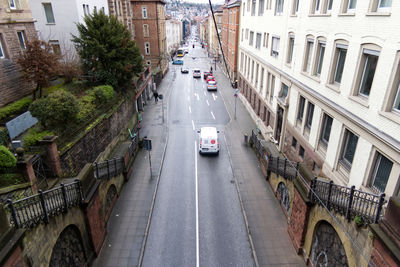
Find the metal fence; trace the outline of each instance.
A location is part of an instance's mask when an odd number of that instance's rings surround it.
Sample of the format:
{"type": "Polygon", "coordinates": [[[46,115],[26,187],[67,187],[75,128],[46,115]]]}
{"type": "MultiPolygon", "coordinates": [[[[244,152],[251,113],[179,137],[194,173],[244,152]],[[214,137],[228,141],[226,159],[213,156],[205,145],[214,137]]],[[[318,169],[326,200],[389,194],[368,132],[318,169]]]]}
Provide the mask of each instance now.
{"type": "Polygon", "coordinates": [[[377,223],[383,214],[382,208],[385,203],[385,194],[378,195],[372,194],[358,190],[356,190],[354,185],[351,188],[333,184],[333,181],[327,182],[315,179],[312,182],[311,187],[315,194],[311,192],[311,201],[317,204],[321,204],[318,198],[321,200],[328,209],[333,210],[345,216],[348,220],[352,219],[356,216],[360,216],[365,223],[377,223]]]}
{"type": "Polygon", "coordinates": [[[293,162],[290,161],[286,159],[282,159],[278,157],[269,157],[268,159],[267,170],[275,173],[283,177],[283,178],[291,180],[296,178],[297,176],[298,171],[299,167],[299,163],[293,162]]]}
{"type": "Polygon", "coordinates": [[[95,178],[99,179],[103,179],[105,178],[109,179],[113,177],[117,176],[123,172],[125,168],[125,163],[124,158],[120,157],[122,158],[115,158],[98,163],[97,162],[93,163],[95,170],[94,169],[95,178]]]}
{"type": "Polygon", "coordinates": [[[31,228],[43,222],[49,223],[49,218],[68,211],[68,209],[81,204],[83,199],[80,180],[76,180],[75,182],[66,185],[62,184],[59,187],[43,192],[40,189],[38,194],[13,202],[11,199],[7,200],[7,207],[11,213],[10,220],[11,225],[17,228],[31,228]]]}

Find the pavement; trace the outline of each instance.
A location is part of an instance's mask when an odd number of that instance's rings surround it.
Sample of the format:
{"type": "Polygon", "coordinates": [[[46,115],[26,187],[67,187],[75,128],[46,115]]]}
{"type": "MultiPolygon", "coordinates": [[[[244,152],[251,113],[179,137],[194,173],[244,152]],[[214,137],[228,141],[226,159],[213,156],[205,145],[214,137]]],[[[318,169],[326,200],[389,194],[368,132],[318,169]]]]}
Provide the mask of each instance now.
{"type": "MultiPolygon", "coordinates": [[[[297,255],[287,232],[287,220],[282,209],[271,188],[262,174],[256,155],[250,147],[245,145],[243,141],[245,132],[249,134],[256,126],[246,109],[239,99],[236,100],[236,120],[234,116],[235,106],[234,91],[218,66],[216,74],[219,89],[231,118],[224,132],[241,205],[257,266],[305,266],[301,257],[297,255]]],[[[142,126],[140,133],[141,137],[145,136],[152,141],[153,148],[151,152],[152,174],[150,176],[149,151],[140,150],[134,162],[132,175],[129,180],[124,186],[110,217],[107,227],[107,236],[99,256],[95,260],[92,266],[139,266],[141,262],[149,224],[148,224],[157,189],[168,138],[167,107],[168,97],[171,85],[176,76],[171,67],[158,89],[159,93],[164,95],[164,124],[162,115],[161,102],[155,103],[153,98],[144,108],[142,126]]]]}

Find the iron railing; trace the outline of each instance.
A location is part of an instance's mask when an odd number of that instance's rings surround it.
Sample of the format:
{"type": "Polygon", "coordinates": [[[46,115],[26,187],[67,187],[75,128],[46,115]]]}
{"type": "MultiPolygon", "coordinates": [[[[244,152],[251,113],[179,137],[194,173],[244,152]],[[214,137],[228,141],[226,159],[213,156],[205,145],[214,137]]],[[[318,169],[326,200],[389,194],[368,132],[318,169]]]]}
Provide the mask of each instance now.
{"type": "Polygon", "coordinates": [[[93,164],[95,169],[94,168],[94,172],[95,178],[100,179],[109,179],[113,177],[117,176],[123,172],[125,168],[125,162],[123,157],[119,158],[115,158],[101,162],[100,163],[96,162],[93,164]]]}
{"type": "Polygon", "coordinates": [[[333,210],[345,216],[349,220],[357,216],[359,216],[366,223],[377,223],[383,214],[383,206],[385,203],[385,194],[376,195],[358,190],[356,190],[354,185],[351,188],[334,184],[332,181],[328,182],[322,181],[315,178],[312,182],[311,187],[312,188],[311,195],[311,202],[321,205],[321,200],[329,210],[333,210]]]}
{"type": "Polygon", "coordinates": [[[31,228],[43,222],[47,224],[49,223],[49,218],[57,215],[61,213],[66,213],[70,207],[81,205],[83,197],[81,187],[81,180],[76,180],[75,182],[66,185],[62,184],[58,187],[44,192],[40,190],[38,194],[15,201],[8,199],[7,202],[7,206],[11,214],[10,219],[10,224],[16,228],[31,228]]]}
{"type": "Polygon", "coordinates": [[[299,168],[299,164],[300,163],[292,162],[286,159],[282,159],[278,157],[269,157],[267,163],[267,170],[275,173],[283,177],[283,178],[291,180],[296,178],[299,168]]]}
{"type": "Polygon", "coordinates": [[[131,143],[130,143],[128,148],[129,152],[129,156],[132,157],[137,149],[138,145],[138,139],[139,139],[137,135],[132,139],[131,143]]]}

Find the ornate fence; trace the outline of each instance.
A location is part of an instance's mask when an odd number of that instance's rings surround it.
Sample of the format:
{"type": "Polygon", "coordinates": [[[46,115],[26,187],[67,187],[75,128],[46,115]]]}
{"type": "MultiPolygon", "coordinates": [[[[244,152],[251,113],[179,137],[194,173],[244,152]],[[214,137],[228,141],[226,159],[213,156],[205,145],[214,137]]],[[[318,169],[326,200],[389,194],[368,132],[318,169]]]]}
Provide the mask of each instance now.
{"type": "Polygon", "coordinates": [[[120,157],[122,158],[115,158],[98,163],[96,162],[93,164],[95,169],[94,171],[95,173],[95,178],[99,179],[103,179],[105,178],[109,179],[113,177],[117,176],[123,172],[125,168],[125,163],[124,158],[120,157]]]}
{"type": "Polygon", "coordinates": [[[269,157],[267,163],[267,170],[275,173],[283,177],[283,178],[291,180],[296,178],[297,176],[298,171],[299,167],[299,163],[293,162],[290,161],[286,159],[282,159],[278,157],[269,157]]]}
{"type": "Polygon", "coordinates": [[[40,189],[38,194],[13,202],[10,198],[7,202],[7,207],[11,213],[10,220],[11,225],[17,228],[30,228],[44,222],[49,224],[49,218],[57,215],[61,213],[66,213],[70,207],[81,205],[83,199],[80,180],[76,180],[75,182],[66,185],[62,184],[59,187],[43,192],[40,189]]]}
{"type": "Polygon", "coordinates": [[[385,203],[385,194],[377,195],[372,194],[358,190],[356,190],[354,185],[351,188],[333,184],[333,181],[327,182],[315,179],[312,181],[311,188],[316,193],[311,193],[311,201],[317,204],[321,204],[321,200],[327,208],[335,211],[345,216],[349,220],[359,215],[365,223],[377,223],[383,214],[382,208],[385,203]]]}

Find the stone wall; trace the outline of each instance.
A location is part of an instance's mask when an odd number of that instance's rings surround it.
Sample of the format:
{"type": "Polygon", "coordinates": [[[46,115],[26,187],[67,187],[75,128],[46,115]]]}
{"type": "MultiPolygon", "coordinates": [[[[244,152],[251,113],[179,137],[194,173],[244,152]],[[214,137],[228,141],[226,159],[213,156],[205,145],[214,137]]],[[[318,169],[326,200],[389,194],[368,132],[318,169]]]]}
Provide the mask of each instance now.
{"type": "Polygon", "coordinates": [[[22,52],[17,35],[17,31],[24,31],[26,40],[31,40],[37,37],[33,22],[28,23],[12,23],[0,25],[0,31],[4,44],[5,58],[0,60],[0,107],[17,100],[33,92],[34,88],[33,83],[29,82],[25,79],[20,67],[16,62],[17,58],[22,52]]]}
{"type": "Polygon", "coordinates": [[[135,113],[136,109],[135,102],[131,99],[125,100],[111,116],[104,118],[99,122],[67,150],[62,152],[60,156],[61,166],[63,173],[73,175],[78,173],[86,163],[91,163],[97,160],[100,154],[108,148],[112,148],[119,139],[121,131],[125,129],[135,113]]]}

